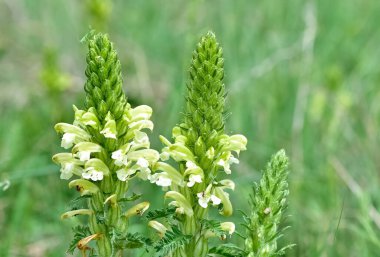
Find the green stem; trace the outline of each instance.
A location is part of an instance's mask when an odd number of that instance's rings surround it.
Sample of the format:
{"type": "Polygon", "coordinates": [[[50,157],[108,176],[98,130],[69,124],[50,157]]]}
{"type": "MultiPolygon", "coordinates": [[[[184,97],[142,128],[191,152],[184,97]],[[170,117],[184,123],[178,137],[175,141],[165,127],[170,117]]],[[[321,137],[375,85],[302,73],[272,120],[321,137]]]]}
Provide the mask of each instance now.
{"type": "MultiPolygon", "coordinates": [[[[182,225],[182,230],[185,234],[193,236],[189,244],[185,247],[184,251],[177,251],[174,256],[178,257],[187,256],[196,256],[203,257],[207,256],[208,248],[208,240],[204,237],[203,233],[202,228],[199,221],[207,217],[207,212],[208,214],[207,208],[203,208],[195,204],[196,206],[194,211],[194,215],[190,217],[186,216],[184,221],[182,225]],[[185,253],[187,255],[182,255],[185,253]]],[[[192,193],[189,188],[183,188],[182,193],[194,206],[194,201],[192,193]]]]}

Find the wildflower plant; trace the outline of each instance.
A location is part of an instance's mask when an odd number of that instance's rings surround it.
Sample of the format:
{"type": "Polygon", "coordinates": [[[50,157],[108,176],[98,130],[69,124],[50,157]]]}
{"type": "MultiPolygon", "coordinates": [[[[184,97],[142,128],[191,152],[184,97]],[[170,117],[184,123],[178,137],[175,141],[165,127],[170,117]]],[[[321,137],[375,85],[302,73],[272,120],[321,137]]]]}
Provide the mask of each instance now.
{"type": "Polygon", "coordinates": [[[145,105],[132,108],[123,92],[120,62],[111,42],[105,34],[91,32],[83,39],[88,45],[85,91],[86,95],[85,109],[74,107],[75,117],[73,124],[59,123],[54,127],[62,137],[61,146],[72,151],[55,154],[52,159],[61,166],[61,179],[70,180],[69,187],[77,190],[81,195],[72,201],[72,209],[63,214],[61,218],[70,218],[77,215],[87,216],[87,225],[75,227],[73,240],[69,248],[70,253],[77,247],[85,257],[88,250],[100,257],[123,256],[124,249],[145,247],[156,252],[154,256],[179,257],[233,256],[238,257],[269,257],[281,254],[285,248],[277,251],[277,240],[281,233],[278,228],[286,205],[287,189],[287,170],[288,160],[283,150],[277,153],[268,164],[260,184],[255,186],[251,200],[251,213],[243,216],[247,231],[244,237],[245,249],[224,241],[235,233],[235,224],[221,219],[210,219],[214,208],[221,216],[228,217],[233,214],[233,208],[229,195],[235,188],[235,184],[229,177],[238,161],[240,152],[246,150],[247,140],[242,134],[226,135],[225,130],[226,111],[225,107],[226,91],[224,83],[224,62],[222,50],[211,31],[202,37],[194,52],[189,71],[185,106],[182,121],[172,129],[172,138],[159,137],[164,146],[160,152],[151,149],[146,130],[153,130],[153,124],[150,120],[152,109],[145,105]],[[141,220],[158,233],[151,239],[137,233],[131,234],[128,229],[130,217],[143,214],[149,207],[149,202],[130,203],[139,199],[139,194],[127,195],[129,186],[137,178],[164,188],[166,205],[161,209],[151,211],[141,220]],[[210,238],[220,238],[220,244],[211,246],[210,238]],[[96,249],[92,248],[92,241],[96,241],[96,249]]]}
{"type": "Polygon", "coordinates": [[[55,130],[62,135],[61,147],[72,150],[69,152],[59,153],[53,156],[53,160],[61,166],[61,179],[70,180],[69,187],[74,188],[79,192],[82,198],[86,201],[85,208],[76,208],[63,214],[61,218],[68,218],[78,215],[88,215],[88,226],[76,228],[76,239],[70,249],[72,250],[77,246],[84,254],[88,248],[89,242],[95,240],[97,244],[97,252],[99,256],[114,256],[128,246],[122,243],[127,241],[131,236],[128,232],[128,221],[131,216],[140,215],[149,207],[149,203],[144,201],[133,206],[124,203],[137,197],[127,198],[126,195],[130,181],[136,178],[145,180],[149,175],[152,164],[158,160],[159,156],[157,151],[149,149],[150,145],[148,137],[145,131],[153,129],[153,123],[149,120],[153,110],[147,105],[131,107],[122,89],[121,65],[113,46],[106,35],[90,33],[85,40],[88,44],[87,67],[86,72],[87,80],[84,87],[86,94],[86,106],[83,110],[74,106],[75,118],[73,124],[59,123],[55,125],[55,130]]]}
{"type": "MultiPolygon", "coordinates": [[[[235,231],[235,225],[231,222],[214,222],[210,220],[208,213],[211,208],[218,208],[221,215],[230,216],[233,212],[233,208],[229,198],[229,192],[235,189],[234,181],[226,178],[231,174],[231,165],[239,162],[237,158],[240,152],[246,149],[247,139],[242,135],[225,135],[225,87],[223,81],[224,75],[222,49],[217,42],[214,34],[210,32],[201,39],[194,52],[190,68],[190,77],[187,87],[186,106],[182,123],[173,128],[172,134],[173,142],[162,136],[160,138],[165,147],[161,151],[160,157],[162,162],[157,162],[153,168],[154,172],[152,182],[169,190],[164,197],[170,199],[169,206],[174,206],[177,219],[168,225],[176,227],[185,235],[191,235],[185,244],[165,250],[165,244],[161,248],[161,253],[164,257],[169,254],[173,256],[208,256],[208,241],[209,237],[230,235],[235,231]],[[167,162],[170,157],[177,165],[173,166],[167,162]],[[223,235],[214,232],[215,228],[224,231],[223,235]]],[[[151,226],[157,229],[161,234],[170,228],[164,228],[155,221],[151,226]]]]}
{"type": "Polygon", "coordinates": [[[287,205],[286,200],[289,193],[287,180],[288,172],[288,160],[284,150],[280,150],[279,152],[273,155],[271,159],[263,173],[263,176],[259,184],[255,184],[252,189],[252,193],[250,201],[251,213],[248,215],[244,215],[245,226],[247,229],[245,244],[245,248],[249,257],[257,257],[276,256],[284,254],[285,250],[294,245],[288,245],[278,250],[277,240],[282,236],[282,230],[278,227],[283,218],[283,214],[287,205]]]}

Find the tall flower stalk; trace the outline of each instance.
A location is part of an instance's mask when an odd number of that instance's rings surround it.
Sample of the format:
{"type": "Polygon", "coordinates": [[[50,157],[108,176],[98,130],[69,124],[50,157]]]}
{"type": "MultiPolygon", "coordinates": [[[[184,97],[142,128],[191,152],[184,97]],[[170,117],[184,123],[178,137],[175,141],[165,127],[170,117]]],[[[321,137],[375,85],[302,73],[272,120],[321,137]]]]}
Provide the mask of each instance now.
{"type": "Polygon", "coordinates": [[[245,248],[248,254],[247,257],[269,257],[282,255],[286,249],[294,245],[291,245],[278,249],[277,241],[282,235],[279,225],[283,218],[283,214],[287,205],[286,201],[289,193],[287,180],[288,174],[288,160],[284,150],[282,150],[272,156],[272,157],[263,173],[263,176],[259,184],[254,185],[250,203],[251,211],[250,215],[245,215],[245,226],[247,229],[247,234],[245,242],[245,248]]]}
{"type": "Polygon", "coordinates": [[[149,207],[149,202],[142,202],[132,206],[128,206],[128,200],[135,200],[136,196],[129,199],[126,195],[130,181],[136,178],[146,180],[150,175],[151,167],[160,158],[157,151],[149,149],[150,145],[148,137],[144,130],[153,130],[153,123],[149,120],[153,109],[145,105],[132,108],[128,102],[122,88],[121,66],[116,52],[107,35],[90,33],[86,38],[88,45],[87,65],[86,72],[87,80],[84,87],[86,94],[86,100],[85,109],[81,110],[74,106],[75,118],[73,124],[61,123],[56,124],[55,129],[62,137],[61,147],[72,151],[54,155],[52,160],[61,165],[61,179],[71,180],[68,187],[77,189],[81,196],[76,201],[85,200],[84,209],[75,207],[62,215],[62,219],[80,215],[88,216],[88,225],[76,228],[74,240],[70,250],[76,247],[86,256],[86,251],[90,249],[90,241],[96,241],[96,250],[98,255],[102,257],[115,256],[124,249],[131,246],[125,243],[132,238],[128,231],[128,221],[131,216],[140,215],[149,207]]]}
{"type": "Polygon", "coordinates": [[[287,180],[288,174],[288,160],[284,150],[281,150],[271,157],[271,159],[263,172],[262,177],[259,183],[254,183],[249,204],[250,210],[249,214],[243,214],[244,223],[242,225],[246,228],[245,239],[245,245],[244,249],[232,244],[221,244],[210,249],[209,253],[217,256],[232,257],[271,257],[282,256],[285,252],[285,250],[294,246],[292,244],[279,248],[278,241],[286,227],[281,229],[279,224],[283,221],[283,217],[287,204],[287,197],[289,193],[287,180]]]}
{"type": "Polygon", "coordinates": [[[143,131],[154,129],[151,119],[152,109],[146,105],[131,107],[122,89],[121,65],[113,46],[105,34],[91,32],[85,37],[88,47],[85,90],[86,98],[84,110],[74,106],[75,117],[72,124],[59,123],[54,127],[62,137],[61,146],[71,151],[53,155],[53,161],[61,166],[61,179],[69,180],[69,187],[77,190],[81,195],[72,201],[72,209],[61,215],[64,219],[79,215],[87,216],[87,225],[74,227],[74,238],[69,248],[69,252],[79,249],[84,257],[88,253],[103,257],[122,256],[125,249],[153,246],[158,255],[164,257],[198,257],[215,256],[236,257],[270,257],[281,255],[287,247],[278,250],[277,241],[280,236],[279,224],[286,206],[288,165],[288,160],[283,150],[274,155],[268,165],[259,184],[254,186],[249,215],[244,216],[246,232],[244,249],[232,244],[224,244],[226,238],[235,232],[235,223],[210,219],[209,213],[213,207],[224,217],[232,216],[233,208],[228,194],[235,189],[235,183],[227,177],[232,173],[232,165],[239,163],[238,157],[241,151],[246,150],[247,139],[242,135],[226,135],[225,130],[225,108],[224,61],[221,48],[212,32],[207,33],[196,46],[189,71],[189,80],[187,85],[186,104],[182,121],[172,129],[172,140],[159,136],[164,146],[160,153],[151,149],[148,135],[143,131]],[[127,196],[129,185],[135,179],[145,180],[163,187],[168,204],[165,208],[148,212],[144,220],[150,227],[157,231],[158,239],[155,243],[137,233],[133,234],[128,232],[130,217],[143,214],[149,207],[149,202],[130,203],[140,198],[135,194],[127,196]],[[209,248],[209,240],[214,237],[224,240],[218,245],[209,248]]]}
{"type": "MultiPolygon", "coordinates": [[[[190,68],[190,78],[187,86],[186,107],[182,123],[173,128],[172,136],[173,142],[161,136],[160,139],[165,146],[160,154],[162,162],[158,162],[153,168],[155,172],[152,176],[151,182],[169,189],[164,198],[172,200],[168,205],[176,208],[176,221],[168,225],[179,228],[183,235],[189,235],[188,239],[166,251],[161,250],[162,256],[171,256],[186,257],[197,256],[202,257],[208,255],[208,238],[215,236],[223,236],[234,233],[235,225],[231,222],[210,221],[208,213],[210,208],[218,208],[221,215],[229,216],[234,212],[229,197],[228,190],[234,190],[235,186],[234,181],[225,178],[231,173],[231,165],[239,162],[237,158],[241,150],[245,150],[247,141],[243,135],[225,135],[225,87],[223,82],[224,74],[222,49],[217,42],[214,33],[208,32],[199,42],[194,52],[190,68]],[[166,162],[170,158],[176,162],[175,167],[166,162]]],[[[166,229],[156,229],[162,232],[171,229],[164,226],[166,229]]]]}

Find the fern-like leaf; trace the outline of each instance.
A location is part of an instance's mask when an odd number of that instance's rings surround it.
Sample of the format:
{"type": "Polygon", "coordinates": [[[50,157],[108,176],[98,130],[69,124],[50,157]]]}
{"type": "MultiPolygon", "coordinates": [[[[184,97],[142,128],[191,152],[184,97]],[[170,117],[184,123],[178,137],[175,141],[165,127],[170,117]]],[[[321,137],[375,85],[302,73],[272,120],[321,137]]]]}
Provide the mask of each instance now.
{"type": "Polygon", "coordinates": [[[174,226],[173,226],[171,231],[167,231],[162,239],[156,243],[154,247],[160,257],[163,257],[168,255],[188,243],[192,237],[192,236],[183,234],[178,227],[174,226]]]}
{"type": "Polygon", "coordinates": [[[145,237],[139,233],[128,233],[124,235],[121,234],[114,231],[112,234],[112,244],[115,248],[120,249],[124,249],[147,248],[152,245],[152,241],[148,238],[145,237]]]}
{"type": "Polygon", "coordinates": [[[84,195],[82,196],[77,197],[69,202],[69,207],[71,210],[75,210],[85,208],[87,208],[87,201],[84,201],[92,197],[90,196],[92,195],[84,195]]]}
{"type": "Polygon", "coordinates": [[[200,221],[202,225],[205,230],[209,230],[214,233],[217,237],[223,237],[226,235],[226,231],[222,230],[221,224],[220,221],[214,220],[208,220],[204,219],[200,221]]]}
{"type": "Polygon", "coordinates": [[[221,245],[211,248],[209,251],[209,256],[237,257],[246,257],[248,253],[244,251],[244,250],[233,244],[223,244],[225,245],[221,245]]]}
{"type": "Polygon", "coordinates": [[[77,226],[73,228],[74,236],[73,240],[71,242],[67,251],[67,253],[73,254],[77,246],[77,243],[82,239],[90,235],[92,235],[88,226],[77,226]]]}
{"type": "Polygon", "coordinates": [[[146,219],[150,221],[150,220],[154,220],[160,218],[171,218],[175,215],[176,207],[172,206],[169,206],[169,207],[156,210],[150,211],[147,213],[146,218],[146,219]]]}
{"type": "Polygon", "coordinates": [[[134,201],[139,199],[142,195],[143,194],[139,194],[133,193],[131,196],[119,199],[118,202],[120,203],[134,201]]]}

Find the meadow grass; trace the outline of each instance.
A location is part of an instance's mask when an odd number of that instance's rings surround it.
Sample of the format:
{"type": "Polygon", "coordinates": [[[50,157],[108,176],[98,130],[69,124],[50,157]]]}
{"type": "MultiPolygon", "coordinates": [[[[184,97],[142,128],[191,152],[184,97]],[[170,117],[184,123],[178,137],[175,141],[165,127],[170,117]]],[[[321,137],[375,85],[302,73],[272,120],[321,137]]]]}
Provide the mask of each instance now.
{"type": "MultiPolygon", "coordinates": [[[[123,66],[125,92],[133,104],[149,104],[155,111],[153,117],[156,127],[151,137],[154,148],[161,147],[158,134],[169,136],[172,128],[179,120],[192,48],[202,34],[211,29],[215,32],[224,50],[228,104],[231,115],[226,124],[228,133],[242,133],[248,137],[248,150],[241,155],[242,163],[233,174],[238,191],[231,194],[235,209],[247,210],[246,199],[240,195],[248,195],[253,180],[258,181],[262,169],[272,153],[281,148],[286,150],[291,161],[289,209],[286,224],[291,226],[282,241],[297,244],[286,256],[343,256],[362,257],[377,256],[380,245],[379,190],[379,163],[378,159],[380,102],[379,50],[380,34],[378,30],[380,2],[374,0],[332,1],[276,1],[272,0],[210,1],[114,1],[110,16],[94,25],[92,21],[96,18],[81,1],[1,0],[0,5],[0,117],[0,181],[10,180],[11,186],[7,191],[0,191],[0,256],[63,256],[71,237],[70,227],[79,221],[60,221],[58,216],[65,211],[73,194],[59,178],[58,167],[52,165],[50,156],[58,151],[58,138],[53,129],[55,122],[72,120],[71,103],[83,102],[84,58],[86,47],[78,42],[88,30],[89,25],[104,27],[114,40],[123,66]],[[49,67],[57,71],[56,77],[47,78],[42,75],[49,67]],[[56,57],[56,62],[47,62],[49,53],[56,57]]],[[[152,209],[161,205],[163,192],[140,182],[133,190],[157,196],[157,202],[152,204],[152,209]]],[[[134,230],[145,230],[144,224],[132,226],[134,230]]]]}

